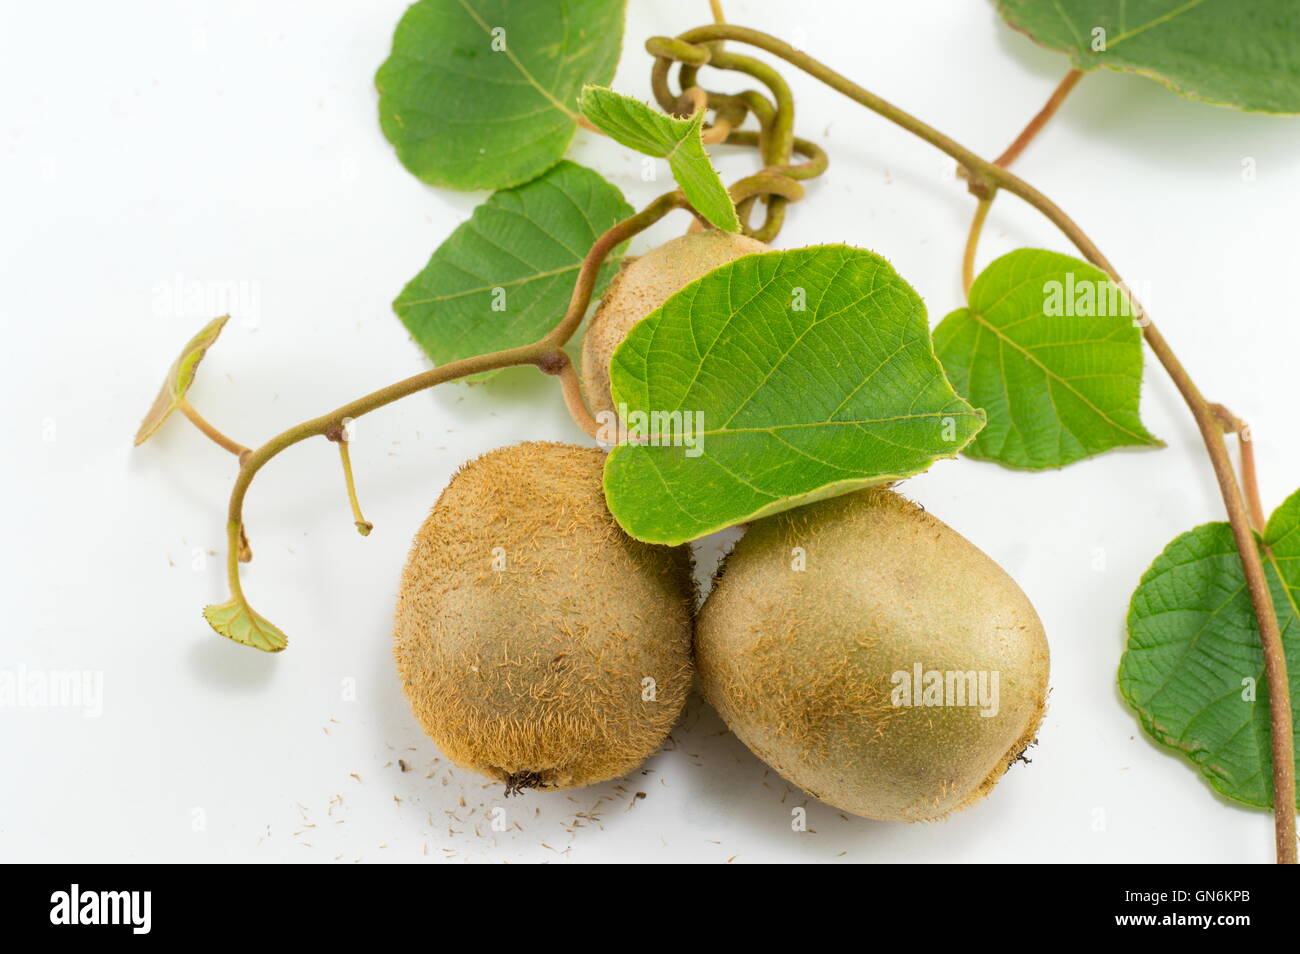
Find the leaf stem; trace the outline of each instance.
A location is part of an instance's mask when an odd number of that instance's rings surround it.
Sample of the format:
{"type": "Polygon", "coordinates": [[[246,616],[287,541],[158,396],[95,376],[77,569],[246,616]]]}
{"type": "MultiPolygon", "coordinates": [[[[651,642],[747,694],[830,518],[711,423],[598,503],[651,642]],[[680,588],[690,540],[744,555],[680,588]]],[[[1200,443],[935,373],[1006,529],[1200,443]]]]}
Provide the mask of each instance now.
{"type": "Polygon", "coordinates": [[[1243,487],[1254,525],[1258,532],[1263,533],[1267,523],[1262,506],[1256,472],[1253,432],[1247,427],[1238,432],[1238,439],[1243,487]]]}
{"type": "Polygon", "coordinates": [[[591,438],[598,439],[600,425],[591,414],[583,395],[580,381],[572,362],[568,360],[558,376],[566,406],[574,422],[591,438]]]}
{"type": "Polygon", "coordinates": [[[964,293],[968,296],[974,280],[976,254],[980,236],[993,199],[993,195],[987,195],[979,198],[974,216],[969,230],[962,261],[962,281],[964,293]]]}
{"type": "Polygon", "coordinates": [[[178,407],[187,418],[205,435],[220,446],[242,460],[251,453],[250,449],[226,436],[205,419],[199,413],[186,398],[182,398],[178,407]]]}
{"type": "Polygon", "coordinates": [[[1260,533],[1264,531],[1267,522],[1262,505],[1258,484],[1253,443],[1253,433],[1249,425],[1221,404],[1212,404],[1212,408],[1222,425],[1225,432],[1235,434],[1238,439],[1242,485],[1254,529],[1260,533]]]}
{"type": "Polygon", "coordinates": [[[356,528],[363,537],[368,536],[373,529],[374,524],[364,519],[360,506],[355,486],[353,471],[350,459],[349,441],[345,429],[336,434],[332,433],[325,435],[330,439],[335,441],[339,448],[341,464],[345,479],[346,489],[356,528]]]}
{"type": "Polygon", "coordinates": [[[1284,650],[1267,580],[1245,502],[1230,461],[1220,421],[1157,327],[1146,317],[1110,262],[1072,219],[1042,193],[1001,166],[984,159],[951,138],[776,37],[751,29],[727,25],[712,25],[689,30],[677,38],[686,42],[702,43],[724,39],[747,43],[784,59],[820,81],[948,154],[967,170],[975,187],[1003,188],[1021,198],[1051,221],[1076,247],[1088,261],[1105,271],[1124,291],[1142,319],[1144,337],[1187,404],[1205,443],[1230,523],[1257,622],[1267,678],[1270,716],[1276,850],[1278,863],[1297,863],[1294,747],[1290,695],[1284,650]]]}
{"type": "Polygon", "coordinates": [[[1077,69],[1071,69],[1060,82],[1051,95],[1046,103],[1005,151],[994,160],[995,165],[1006,168],[1013,163],[1053,116],[1057,111],[1070,92],[1082,77],[1083,73],[1077,69]]]}

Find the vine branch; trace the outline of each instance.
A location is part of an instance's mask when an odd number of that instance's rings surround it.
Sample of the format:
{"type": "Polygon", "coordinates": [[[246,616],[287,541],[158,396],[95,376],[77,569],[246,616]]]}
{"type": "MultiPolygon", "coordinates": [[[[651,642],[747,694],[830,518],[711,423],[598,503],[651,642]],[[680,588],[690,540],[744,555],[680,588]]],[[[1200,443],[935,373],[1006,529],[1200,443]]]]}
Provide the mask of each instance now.
{"type": "Polygon", "coordinates": [[[1178,389],[1195,420],[1210,459],[1230,523],[1257,622],[1264,659],[1269,698],[1276,849],[1279,863],[1297,863],[1294,752],[1290,696],[1283,645],[1267,580],[1251,526],[1251,520],[1227,451],[1222,423],[1156,326],[1150,321],[1116,271],[1092,240],[1064,211],[1041,192],[995,162],[984,159],[945,134],[885,100],[780,39],[753,29],[728,25],[710,25],[684,32],[677,39],[694,44],[726,39],[746,43],[778,56],[835,90],[945,152],[967,170],[973,186],[993,190],[1001,187],[1021,198],[1051,221],[1076,247],[1084,258],[1108,274],[1120,287],[1142,316],[1145,340],[1178,389]]]}
{"type": "MultiPolygon", "coordinates": [[[[262,467],[283,451],[311,437],[323,436],[339,442],[359,530],[364,522],[356,505],[343,431],[346,423],[401,399],[449,381],[509,367],[531,365],[548,374],[559,375],[563,386],[571,379],[576,384],[571,361],[563,349],[580,324],[588,308],[600,270],[610,252],[675,209],[689,208],[689,204],[680,190],[661,195],[637,213],[609,228],[594,244],[583,259],[565,315],[553,329],[537,341],[524,346],[461,359],[406,378],[346,404],[326,414],[293,426],[242,457],[228,505],[227,530],[228,535],[227,576],[232,596],[247,605],[239,577],[239,564],[249,557],[243,519],[243,505],[249,486],[262,467]]],[[[564,387],[566,403],[577,424],[586,431],[593,420],[579,392],[571,385],[564,387]]]]}

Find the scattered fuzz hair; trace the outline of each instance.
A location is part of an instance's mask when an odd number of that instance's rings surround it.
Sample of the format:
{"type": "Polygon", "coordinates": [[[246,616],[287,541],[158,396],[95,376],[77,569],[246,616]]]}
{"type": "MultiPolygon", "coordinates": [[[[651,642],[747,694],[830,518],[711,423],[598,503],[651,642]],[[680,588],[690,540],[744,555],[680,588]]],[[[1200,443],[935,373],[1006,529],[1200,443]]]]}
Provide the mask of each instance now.
{"type": "Polygon", "coordinates": [[[932,820],[984,797],[1035,739],[1046,703],[1049,655],[1043,628],[1030,602],[1011,578],[983,552],[921,508],[888,489],[871,489],[819,502],[752,523],[729,557],[696,622],[696,660],[703,694],[750,749],[792,783],[833,806],[868,818],[903,821],[932,820]],[[925,680],[926,692],[911,692],[925,680]]]}
{"type": "Polygon", "coordinates": [[[771,251],[766,244],[740,234],[714,230],[702,230],[673,239],[625,265],[611,283],[601,301],[585,335],[581,358],[583,389],[591,414],[614,410],[610,389],[610,360],[614,351],[635,325],[683,287],[717,268],[748,254],[771,251]]]}
{"type": "Polygon", "coordinates": [[[394,656],[415,717],[444,754],[457,764],[504,783],[508,790],[572,788],[621,777],[657,750],[679,716],[692,681],[691,636],[694,595],[688,549],[650,545],[630,539],[607,510],[602,487],[603,453],[598,449],[537,441],[494,450],[468,464],[455,475],[413,540],[397,603],[394,656]]]}

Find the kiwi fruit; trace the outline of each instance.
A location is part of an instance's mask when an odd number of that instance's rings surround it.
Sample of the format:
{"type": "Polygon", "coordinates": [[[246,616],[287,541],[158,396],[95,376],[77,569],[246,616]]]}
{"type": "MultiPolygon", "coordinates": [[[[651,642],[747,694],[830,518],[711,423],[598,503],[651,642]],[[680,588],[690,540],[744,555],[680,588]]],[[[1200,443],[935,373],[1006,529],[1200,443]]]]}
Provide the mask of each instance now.
{"type": "Polygon", "coordinates": [[[683,287],[713,270],[748,254],[771,250],[766,244],[740,234],[714,230],[702,230],[669,241],[625,265],[610,284],[591,321],[583,342],[581,365],[584,396],[592,414],[614,410],[610,389],[610,360],[614,351],[635,325],[683,287]]]}
{"type": "Polygon", "coordinates": [[[729,555],[696,621],[696,660],[702,692],[741,741],[785,778],[833,807],[872,819],[906,821],[934,819],[981,799],[1034,740],[1046,706],[1049,654],[1043,628],[1027,597],[992,559],[946,525],[890,489],[876,488],[829,499],[754,522],[729,555]]]}
{"type": "Polygon", "coordinates": [[[607,510],[602,485],[603,451],[538,441],[494,450],[463,467],[445,489],[415,537],[401,581],[396,613],[394,654],[403,686],[417,720],[446,756],[459,765],[506,784],[508,794],[525,788],[564,789],[619,778],[657,751],[680,714],[692,682],[691,635],[695,597],[688,550],[636,542],[621,529],[607,510]]]}

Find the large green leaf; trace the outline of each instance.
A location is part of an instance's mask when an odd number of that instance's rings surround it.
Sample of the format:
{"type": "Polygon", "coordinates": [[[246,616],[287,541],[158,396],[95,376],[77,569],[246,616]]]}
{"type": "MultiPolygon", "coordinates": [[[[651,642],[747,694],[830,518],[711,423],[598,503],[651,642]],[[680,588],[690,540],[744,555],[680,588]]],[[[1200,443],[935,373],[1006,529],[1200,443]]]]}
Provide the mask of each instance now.
{"type": "Polygon", "coordinates": [[[1249,111],[1287,114],[1300,112],[1300,5],[1293,0],[997,0],[1001,15],[1012,25],[1045,46],[1068,52],[1075,67],[1084,71],[1101,67],[1144,74],[1190,98],[1249,111]]]}
{"type": "MultiPolygon", "coordinates": [[[[1129,639],[1119,670],[1120,691],[1137,712],[1144,729],[1159,742],[1187,756],[1221,795],[1253,806],[1268,807],[1272,804],[1269,701],[1259,635],[1234,539],[1228,523],[1210,523],[1183,534],[1170,543],[1144,575],[1132,599],[1128,620],[1129,639]]],[[[1298,491],[1276,510],[1265,529],[1261,550],[1285,649],[1295,729],[1300,734],[1295,705],[1300,699],[1300,500],[1298,491]]]]}
{"type": "Polygon", "coordinates": [[[988,424],[966,453],[971,457],[992,460],[1009,467],[1037,470],[1062,466],[1122,445],[1161,445],[1142,425],[1138,414],[1142,368],[1141,333],[1124,294],[1100,270],[1080,260],[1053,252],[1025,249],[1012,252],[991,263],[971,285],[968,306],[949,314],[934,331],[935,349],[957,392],[987,413],[988,424]]]}
{"type": "Polygon", "coordinates": [[[624,145],[648,155],[667,159],[672,174],[695,209],[719,229],[736,232],[741,228],[734,204],[711,162],[702,140],[704,111],[697,111],[690,119],[678,119],[653,109],[642,102],[601,87],[589,86],[583,90],[580,102],[581,111],[591,122],[612,138],[624,145]]]}
{"type": "Polygon", "coordinates": [[[674,545],[743,521],[923,471],[937,458],[955,456],[982,426],[982,415],[954,393],[934,355],[923,302],[880,255],[840,244],[745,256],[688,285],[635,326],[611,359],[612,395],[633,436],[656,441],[615,446],[605,465],[605,489],[611,512],[634,538],[674,545]],[[641,414],[658,414],[661,427],[642,426],[641,414]]]}
{"type": "MultiPolygon", "coordinates": [[[[565,313],[581,263],[597,238],[609,228],[634,212],[617,189],[593,171],[565,159],[539,178],[524,185],[495,193],[442,243],[423,270],[408,283],[392,307],[426,353],[438,364],[531,343],[551,329],[565,313]]],[[[618,269],[625,245],[612,252],[601,269],[594,294],[599,295],[618,269]]]]}
{"type": "Polygon", "coordinates": [[[498,188],[516,185],[534,178],[562,157],[577,125],[576,98],[584,83],[609,83],[620,53],[625,0],[419,0],[406,11],[394,34],[392,53],[376,74],[381,125],[406,168],[427,183],[461,189],[498,188]]]}
{"type": "Polygon", "coordinates": [[[251,608],[241,596],[235,596],[225,602],[204,607],[204,616],[216,632],[238,643],[267,652],[280,652],[287,646],[287,639],[282,631],[251,608]]]}

